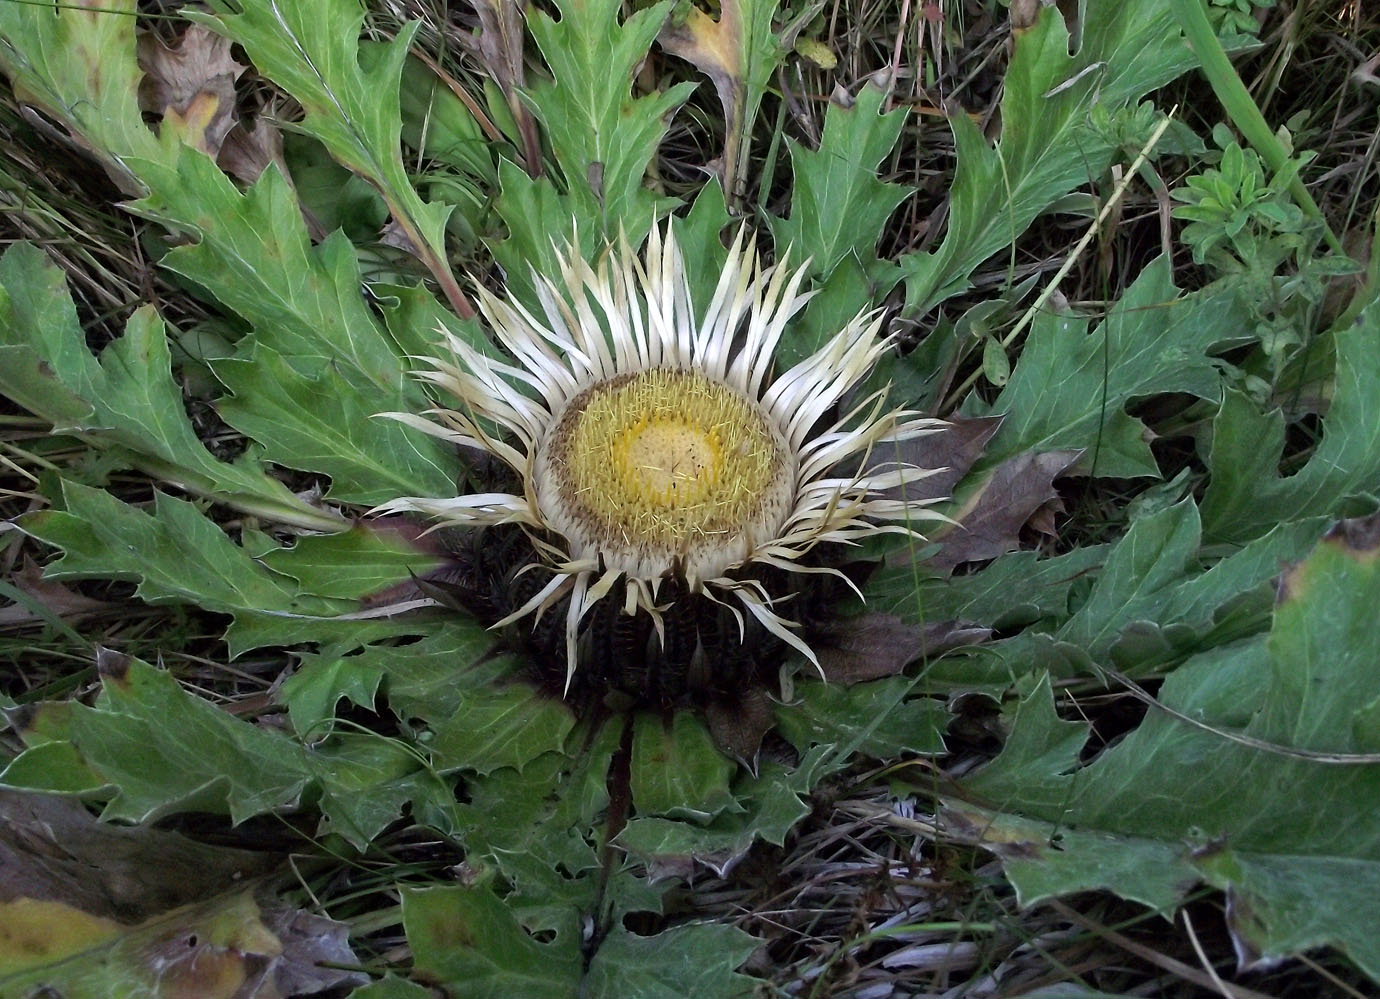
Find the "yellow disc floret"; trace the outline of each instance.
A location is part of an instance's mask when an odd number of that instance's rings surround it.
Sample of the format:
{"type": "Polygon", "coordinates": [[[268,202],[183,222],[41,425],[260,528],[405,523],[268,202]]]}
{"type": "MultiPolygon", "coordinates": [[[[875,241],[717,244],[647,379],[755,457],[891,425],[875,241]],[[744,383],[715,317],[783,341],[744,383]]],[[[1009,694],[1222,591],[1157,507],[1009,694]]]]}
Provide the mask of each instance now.
{"type": "Polygon", "coordinates": [[[623,561],[620,552],[638,550],[638,569],[648,569],[646,556],[668,568],[671,560],[691,561],[708,542],[740,557],[743,542],[751,543],[760,530],[775,530],[788,502],[794,470],[782,441],[757,404],[731,388],[694,371],[658,368],[601,382],[571,400],[542,448],[542,458],[558,488],[548,497],[554,517],[585,542],[586,555],[598,554],[615,567],[623,561]]]}

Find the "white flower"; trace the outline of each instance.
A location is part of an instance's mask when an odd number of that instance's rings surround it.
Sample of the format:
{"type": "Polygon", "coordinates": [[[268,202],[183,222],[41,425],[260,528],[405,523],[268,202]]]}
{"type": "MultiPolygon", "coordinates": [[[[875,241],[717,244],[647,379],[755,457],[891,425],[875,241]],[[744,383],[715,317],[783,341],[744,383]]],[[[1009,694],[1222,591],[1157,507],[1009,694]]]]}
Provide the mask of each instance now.
{"type": "Polygon", "coordinates": [[[772,378],[774,352],[791,319],[812,296],[799,292],[805,270],[788,271],[784,261],[765,270],[740,231],[704,315],[694,316],[682,255],[669,223],[664,234],[654,226],[643,261],[626,245],[605,252],[594,270],[572,250],[557,281],[536,275],[543,318],[481,290],[479,308],[513,361],[497,360],[446,334],[451,359],[428,358],[420,377],[446,391],[459,405],[422,414],[385,414],[437,437],[486,451],[510,466],[523,480],[523,493],[400,498],[379,506],[379,512],[418,511],[443,525],[476,526],[516,523],[527,529],[550,577],[537,593],[495,627],[544,611],[567,597],[567,686],[575,670],[580,621],[598,600],[619,599],[626,614],[648,613],[661,633],[660,586],[669,576],[733,611],[742,635],[745,610],[781,639],[816,661],[785,612],[786,594],[771,595],[750,573],[752,563],[795,572],[836,572],[800,562],[807,551],[822,543],[852,544],[877,533],[898,532],[916,536],[914,521],[943,518],[924,508],[928,500],[898,499],[903,486],[934,471],[894,462],[873,463],[888,445],[942,428],[943,423],[886,408],[883,388],[836,414],[836,406],[867,376],[891,342],[878,337],[881,316],[859,314],[812,356],[772,378]]]}

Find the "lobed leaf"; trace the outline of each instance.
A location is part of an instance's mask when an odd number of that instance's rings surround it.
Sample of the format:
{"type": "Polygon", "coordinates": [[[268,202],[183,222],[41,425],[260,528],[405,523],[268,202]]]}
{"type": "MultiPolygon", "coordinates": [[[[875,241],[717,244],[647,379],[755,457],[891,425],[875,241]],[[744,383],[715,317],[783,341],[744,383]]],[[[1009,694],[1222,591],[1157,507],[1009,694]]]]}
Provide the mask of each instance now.
{"type": "Polygon", "coordinates": [[[1305,465],[1292,475],[1282,476],[1278,468],[1284,444],[1284,424],[1278,412],[1262,413],[1242,394],[1228,391],[1214,423],[1213,440],[1208,462],[1212,477],[1203,499],[1203,516],[1209,538],[1242,543],[1258,536],[1275,524],[1308,517],[1351,512],[1357,504],[1372,509],[1380,498],[1380,376],[1374,360],[1380,353],[1380,305],[1371,304],[1351,328],[1335,334],[1337,357],[1333,400],[1323,424],[1324,435],[1305,465]]]}
{"type": "Polygon", "coordinates": [[[1071,55],[1069,34],[1059,10],[1043,6],[1033,26],[1015,31],[1013,55],[1002,86],[1001,135],[994,149],[964,113],[950,117],[958,157],[949,200],[947,229],[937,250],[904,255],[899,261],[905,276],[907,308],[921,315],[968,287],[968,277],[987,257],[1014,243],[1037,216],[1079,185],[1098,181],[1113,152],[1108,140],[1091,126],[1089,115],[1094,103],[1119,109],[1178,76],[1195,64],[1172,13],[1172,0],[1129,0],[1123,3],[1094,3],[1085,7],[1079,50],[1071,55]]]}
{"type": "Polygon", "coordinates": [[[1221,393],[1220,377],[1208,352],[1238,339],[1245,320],[1234,292],[1219,285],[1182,296],[1171,280],[1171,261],[1160,256],[1145,269],[1091,334],[1084,318],[1048,312],[1036,318],[1009,383],[990,407],[970,396],[963,408],[964,415],[1002,414],[1005,419],[978,466],[984,468],[1027,451],[1085,449],[1084,465],[1094,474],[1117,477],[1159,476],[1142,423],[1124,410],[1128,402],[1158,393],[1177,392],[1215,400],[1221,393]]]}
{"type": "Polygon", "coordinates": [[[219,460],[205,448],[187,416],[181,392],[172,375],[170,354],[164,326],[150,307],[141,308],[129,319],[124,336],[107,346],[98,360],[89,351],[61,270],[34,246],[21,243],[10,247],[0,259],[0,391],[53,425],[54,432],[80,434],[88,442],[127,453],[131,462],[190,491],[215,498],[238,508],[325,530],[341,529],[344,522],[310,506],[269,475],[251,456],[232,464],[219,460]]]}
{"type": "Polygon", "coordinates": [[[773,219],[773,233],[779,255],[792,247],[796,264],[809,255],[811,276],[822,286],[796,325],[796,331],[783,341],[779,354],[783,367],[814,352],[827,338],[859,312],[875,305],[899,277],[893,264],[877,259],[876,245],[892,212],[913,190],[907,186],[882,182],[875,177],[879,165],[894,147],[906,120],[906,110],[879,113],[886,96],[880,89],[865,86],[850,109],[830,102],[819,148],[811,151],[791,140],[790,145],[794,182],[789,219],[773,219]]]}
{"type": "Polygon", "coordinates": [[[1380,729],[1374,722],[1380,691],[1373,665],[1380,651],[1373,610],[1380,597],[1380,519],[1344,522],[1284,577],[1270,635],[1195,656],[1165,679],[1159,701],[1182,717],[1153,709],[1138,729],[1086,766],[1078,763],[1085,726],[1057,720],[1047,683],[1042,683],[1021,703],[1004,753],[964,785],[1000,811],[955,803],[954,822],[971,830],[980,822],[1025,905],[1053,894],[1104,887],[1167,912],[1200,879],[1228,891],[1228,924],[1247,965],[1328,944],[1343,948],[1372,978],[1380,974],[1380,949],[1357,913],[1369,911],[1380,882],[1380,845],[1370,804],[1380,790],[1380,764],[1369,761],[1380,749],[1380,729]],[[1058,829],[1059,849],[1049,846],[1058,829]]]}
{"type": "Polygon", "coordinates": [[[642,180],[666,129],[667,120],[693,90],[693,84],[680,84],[666,91],[635,98],[630,94],[633,78],[670,9],[668,1],[637,11],[619,22],[619,0],[563,0],[557,4],[559,20],[533,9],[527,22],[554,79],[530,85],[531,102],[543,125],[565,185],[559,190],[549,177],[533,179],[509,161],[500,163],[500,195],[496,207],[508,230],[507,239],[489,244],[496,259],[505,269],[509,292],[533,301],[530,271],[557,275],[556,249],[573,243],[588,260],[601,245],[625,235],[636,246],[644,239],[655,216],[674,203],[647,190],[642,180]]]}
{"type": "Polygon", "coordinates": [[[188,16],[243,46],[259,71],[294,97],[306,113],[299,127],[319,140],[335,159],[369,181],[380,192],[411,247],[436,276],[462,316],[473,312],[450,276],[445,245],[445,226],[452,206],[424,202],[408,178],[402,157],[399,86],[407,53],[418,25],[415,21],[382,48],[370,69],[360,63],[360,38],[365,12],[358,0],[271,0],[240,5],[237,12],[224,2],[214,3],[215,17],[188,11],[188,16]]]}
{"type": "Polygon", "coordinates": [[[0,773],[0,785],[59,792],[72,790],[72,770],[89,775],[87,787],[110,789],[102,817],[142,823],[176,811],[226,812],[235,822],[263,812],[297,809],[309,792],[318,796],[329,826],[362,848],[396,817],[402,804],[422,790],[411,774],[417,761],[398,744],[370,735],[368,750],[347,746],[312,751],[285,735],[251,724],[184,690],[169,673],[124,656],[105,651],[98,660],[103,688],[94,708],[72,702],[43,708],[27,724],[41,734],[0,773]],[[54,741],[41,716],[51,709],[59,709],[65,738],[54,741]]]}

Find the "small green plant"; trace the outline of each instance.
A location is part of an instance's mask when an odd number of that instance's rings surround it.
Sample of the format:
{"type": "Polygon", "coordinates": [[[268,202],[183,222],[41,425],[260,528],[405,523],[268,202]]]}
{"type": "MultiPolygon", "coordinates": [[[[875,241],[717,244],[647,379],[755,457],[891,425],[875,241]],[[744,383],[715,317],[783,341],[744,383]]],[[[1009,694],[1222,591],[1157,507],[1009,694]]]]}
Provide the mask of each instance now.
{"type": "Polygon", "coordinates": [[[1258,11],[1273,8],[1275,0],[1209,0],[1208,15],[1213,25],[1219,33],[1226,35],[1255,35],[1259,30],[1258,11]]]}
{"type": "Polygon", "coordinates": [[[1186,178],[1185,185],[1170,192],[1177,202],[1173,217],[1188,221],[1180,237],[1191,250],[1194,262],[1206,265],[1215,276],[1236,280],[1253,318],[1253,329],[1276,377],[1313,328],[1327,280],[1359,271],[1358,265],[1343,256],[1319,254],[1324,225],[1308,216],[1289,198],[1288,189],[1313,156],[1306,153],[1289,159],[1284,168],[1268,178],[1260,157],[1252,150],[1242,148],[1221,125],[1213,133],[1222,153],[1216,165],[1186,178]]]}

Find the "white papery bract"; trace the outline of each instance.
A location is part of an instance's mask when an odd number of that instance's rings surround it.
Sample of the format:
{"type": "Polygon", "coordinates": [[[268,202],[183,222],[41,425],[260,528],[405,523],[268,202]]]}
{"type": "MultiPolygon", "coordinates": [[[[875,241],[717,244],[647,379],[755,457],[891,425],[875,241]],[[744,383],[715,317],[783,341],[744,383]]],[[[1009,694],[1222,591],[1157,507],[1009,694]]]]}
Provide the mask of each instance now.
{"type": "Polygon", "coordinates": [[[606,250],[593,268],[571,249],[557,277],[535,275],[541,318],[519,304],[480,290],[480,310],[510,358],[498,360],[445,333],[449,357],[427,358],[419,375],[451,398],[426,414],[384,414],[440,438],[487,452],[510,466],[522,478],[523,492],[399,498],[382,505],[379,512],[413,511],[454,527],[519,524],[530,533],[549,580],[499,625],[541,613],[566,598],[567,684],[575,669],[581,620],[599,599],[617,599],[626,613],[649,613],[659,631],[666,606],[657,602],[665,579],[679,578],[678,591],[703,595],[732,609],[742,632],[743,611],[815,662],[784,602],[751,575],[754,563],[795,572],[833,572],[802,560],[818,544],[852,544],[877,533],[900,532],[918,537],[916,521],[942,518],[926,508],[930,500],[904,498],[907,485],[935,471],[885,459],[897,443],[941,428],[941,422],[886,408],[884,388],[841,407],[891,344],[879,335],[881,316],[859,314],[812,355],[773,377],[775,349],[810,296],[800,290],[806,270],[761,266],[753,243],[739,232],[707,308],[696,317],[682,254],[671,225],[652,231],[642,259],[626,244],[606,250]]]}

